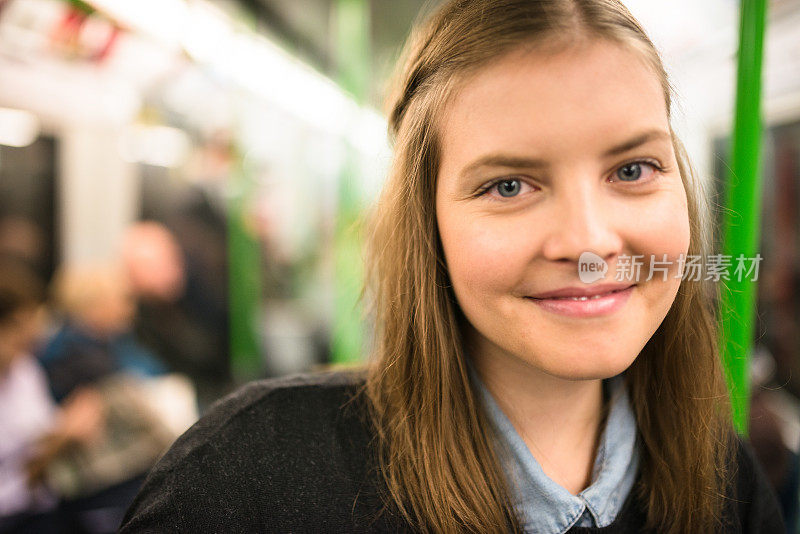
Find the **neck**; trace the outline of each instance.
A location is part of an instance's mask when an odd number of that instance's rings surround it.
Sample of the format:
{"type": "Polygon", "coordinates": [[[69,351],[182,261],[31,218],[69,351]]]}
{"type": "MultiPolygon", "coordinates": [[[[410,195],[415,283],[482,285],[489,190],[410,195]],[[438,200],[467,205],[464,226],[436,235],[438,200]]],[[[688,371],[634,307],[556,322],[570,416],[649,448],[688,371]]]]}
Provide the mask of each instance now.
{"type": "Polygon", "coordinates": [[[598,379],[590,380],[569,380],[549,375],[518,358],[508,355],[491,356],[484,351],[478,351],[473,354],[473,362],[478,373],[489,391],[527,445],[532,454],[550,478],[572,493],[577,494],[589,485],[601,429],[603,410],[602,381],[598,379]]]}

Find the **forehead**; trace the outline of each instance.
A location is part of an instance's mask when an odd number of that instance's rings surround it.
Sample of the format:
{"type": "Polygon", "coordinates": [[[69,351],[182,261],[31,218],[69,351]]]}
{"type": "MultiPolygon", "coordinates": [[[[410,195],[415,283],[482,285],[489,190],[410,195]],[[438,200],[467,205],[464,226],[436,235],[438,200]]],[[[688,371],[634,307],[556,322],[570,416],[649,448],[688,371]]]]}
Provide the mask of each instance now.
{"type": "Polygon", "coordinates": [[[623,140],[633,133],[655,129],[669,130],[666,103],[660,79],[637,51],[606,41],[594,41],[551,53],[521,50],[510,53],[477,72],[460,85],[445,108],[441,120],[442,166],[440,170],[445,174],[455,166],[489,152],[502,151],[533,155],[555,161],[596,150],[601,153],[616,141],[623,140]]]}

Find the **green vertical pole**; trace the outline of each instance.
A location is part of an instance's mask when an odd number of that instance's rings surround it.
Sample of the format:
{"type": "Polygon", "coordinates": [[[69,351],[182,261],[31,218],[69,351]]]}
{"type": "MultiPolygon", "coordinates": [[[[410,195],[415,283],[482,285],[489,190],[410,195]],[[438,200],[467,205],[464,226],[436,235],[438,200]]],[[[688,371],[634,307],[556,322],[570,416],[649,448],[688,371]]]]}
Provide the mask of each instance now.
{"type": "Polygon", "coordinates": [[[368,0],[337,0],[335,7],[337,50],[338,81],[340,85],[360,102],[365,100],[369,88],[370,60],[370,13],[368,0]]]}
{"type": "Polygon", "coordinates": [[[234,158],[234,167],[229,188],[227,235],[228,239],[228,251],[230,352],[233,378],[240,383],[260,376],[262,369],[257,332],[258,307],[260,302],[260,249],[254,226],[248,223],[248,200],[252,198],[256,184],[246,166],[243,155],[239,153],[234,158]]]}
{"type": "MultiPolygon", "coordinates": [[[[730,174],[726,189],[726,208],[723,224],[723,255],[730,255],[734,263],[741,253],[746,259],[756,257],[759,245],[760,213],[761,209],[760,156],[762,126],[760,109],[763,44],[766,14],[766,0],[741,0],[739,44],[735,123],[732,141],[730,174]]],[[[726,378],[731,395],[734,423],[740,433],[747,434],[749,411],[749,357],[753,343],[756,288],[756,282],[745,277],[732,277],[723,286],[720,309],[721,341],[726,378]]]]}
{"type": "MultiPolygon", "coordinates": [[[[346,157],[340,174],[338,193],[338,208],[334,242],[335,266],[334,315],[332,338],[332,361],[339,364],[360,361],[364,358],[362,352],[364,334],[364,328],[359,298],[362,277],[361,262],[361,246],[357,225],[358,218],[361,211],[360,174],[358,167],[358,155],[349,142],[345,142],[346,157]]],[[[369,86],[369,5],[367,0],[338,0],[335,5],[339,84],[360,102],[364,100],[369,86]]]]}

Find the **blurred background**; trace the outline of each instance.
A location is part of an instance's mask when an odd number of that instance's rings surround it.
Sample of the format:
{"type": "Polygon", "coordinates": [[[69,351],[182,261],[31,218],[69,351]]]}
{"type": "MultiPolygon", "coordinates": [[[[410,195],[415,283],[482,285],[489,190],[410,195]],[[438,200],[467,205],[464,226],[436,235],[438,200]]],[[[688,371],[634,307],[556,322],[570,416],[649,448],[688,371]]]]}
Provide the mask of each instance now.
{"type": "MultiPolygon", "coordinates": [[[[379,192],[391,155],[381,108],[385,85],[413,21],[437,7],[434,0],[0,0],[0,532],[113,532],[144,475],[161,452],[216,400],[247,380],[362,362],[370,344],[370,325],[357,302],[361,279],[359,217],[379,192]]],[[[763,213],[750,432],[795,533],[800,435],[800,37],[800,0],[769,1],[763,77],[763,213]]],[[[628,0],[628,4],[662,52],[676,90],[675,127],[718,207],[723,203],[734,105],[739,6],[736,0],[628,0]]]]}

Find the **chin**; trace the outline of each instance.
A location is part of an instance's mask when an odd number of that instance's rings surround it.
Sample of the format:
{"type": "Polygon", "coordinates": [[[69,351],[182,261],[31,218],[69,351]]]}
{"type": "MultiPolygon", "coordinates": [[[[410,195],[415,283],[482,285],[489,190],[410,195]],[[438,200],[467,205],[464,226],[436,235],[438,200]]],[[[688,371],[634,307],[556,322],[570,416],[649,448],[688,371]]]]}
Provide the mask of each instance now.
{"type": "Polygon", "coordinates": [[[554,365],[545,371],[554,376],[566,380],[578,381],[607,379],[618,375],[628,369],[632,364],[636,356],[628,358],[619,358],[610,360],[586,362],[588,361],[576,361],[571,365],[554,365]]]}

